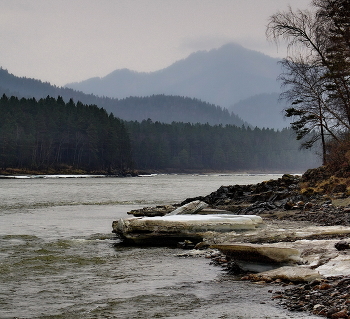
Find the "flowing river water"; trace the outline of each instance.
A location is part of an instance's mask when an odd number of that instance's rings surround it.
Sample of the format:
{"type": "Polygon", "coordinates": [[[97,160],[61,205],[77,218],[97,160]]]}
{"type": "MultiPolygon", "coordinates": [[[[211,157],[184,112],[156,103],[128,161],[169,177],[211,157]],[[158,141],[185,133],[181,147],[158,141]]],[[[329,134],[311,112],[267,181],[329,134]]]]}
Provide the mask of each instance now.
{"type": "Polygon", "coordinates": [[[278,289],[246,282],[241,282],[218,267],[210,264],[210,260],[203,258],[181,258],[176,256],[181,250],[173,248],[152,248],[124,247],[111,232],[112,221],[121,217],[126,217],[129,210],[146,206],[177,203],[189,197],[206,195],[218,189],[221,185],[250,184],[277,177],[282,175],[213,175],[158,175],[150,177],[115,178],[44,178],[0,179],[0,318],[189,318],[317,318],[304,314],[288,312],[271,299],[270,289],[278,289]]]}

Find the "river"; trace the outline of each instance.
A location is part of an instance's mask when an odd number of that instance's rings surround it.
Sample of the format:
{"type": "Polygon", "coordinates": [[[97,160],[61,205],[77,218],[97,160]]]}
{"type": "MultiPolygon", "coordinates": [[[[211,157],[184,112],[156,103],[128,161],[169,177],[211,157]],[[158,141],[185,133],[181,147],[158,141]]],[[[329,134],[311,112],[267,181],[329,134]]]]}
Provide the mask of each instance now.
{"type": "Polygon", "coordinates": [[[267,290],[279,288],[241,282],[218,267],[210,264],[210,260],[203,258],[180,258],[175,255],[181,251],[176,248],[150,248],[124,247],[111,232],[112,221],[126,215],[131,209],[160,204],[168,204],[180,202],[189,197],[206,195],[218,189],[221,185],[250,184],[277,177],[282,175],[211,174],[207,175],[158,175],[150,177],[111,178],[43,178],[0,179],[0,318],[146,318],[317,318],[298,313],[292,313],[278,306],[267,290]]]}

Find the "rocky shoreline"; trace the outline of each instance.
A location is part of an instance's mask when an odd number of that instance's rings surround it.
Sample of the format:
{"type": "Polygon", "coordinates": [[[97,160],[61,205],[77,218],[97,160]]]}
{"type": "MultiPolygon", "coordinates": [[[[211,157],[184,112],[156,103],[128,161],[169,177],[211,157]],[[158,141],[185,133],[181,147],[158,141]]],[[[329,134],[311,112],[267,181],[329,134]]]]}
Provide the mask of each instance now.
{"type": "MultiPolygon", "coordinates": [[[[238,215],[258,215],[270,219],[300,221],[304,221],[323,226],[340,225],[346,226],[350,224],[350,199],[349,195],[346,191],[334,192],[330,195],[322,191],[316,191],[309,187],[302,190],[300,185],[306,177],[284,174],[281,178],[260,183],[253,185],[242,185],[222,186],[216,191],[208,195],[189,198],[178,204],[153,207],[145,207],[141,209],[132,211],[127,213],[136,216],[164,216],[173,210],[178,207],[197,200],[203,201],[208,204],[210,208],[228,211],[238,215]]],[[[342,188],[334,187],[336,191],[342,188]]]]}
{"type": "Polygon", "coordinates": [[[304,311],[330,318],[350,318],[350,253],[348,241],[350,237],[350,197],[346,182],[342,178],[329,176],[323,168],[307,171],[303,176],[283,175],[280,179],[267,181],[253,185],[239,185],[223,186],[211,194],[187,199],[182,203],[151,208],[147,207],[128,213],[140,217],[165,216],[179,207],[198,200],[208,205],[207,211],[199,214],[212,214],[215,210],[228,212],[235,215],[260,216],[266,224],[266,228],[244,233],[238,232],[219,233],[207,232],[204,242],[197,246],[195,251],[185,253],[184,256],[203,254],[212,259],[212,263],[223,266],[226,271],[256,283],[271,285],[271,297],[292,311],[304,311]],[[238,249],[242,257],[242,248],[257,259],[256,249],[261,250],[263,258],[267,257],[266,249],[274,248],[289,251],[296,250],[300,251],[299,261],[293,264],[279,265],[276,269],[265,272],[245,272],[232,251],[238,249]],[[209,247],[222,249],[220,254],[217,250],[210,254],[198,250],[209,247]],[[231,253],[224,253],[226,248],[231,253]],[[223,242],[229,246],[222,246],[223,242]],[[338,248],[342,245],[344,249],[338,248]]]}
{"type": "Polygon", "coordinates": [[[292,311],[307,311],[317,315],[329,318],[349,318],[350,293],[349,295],[350,276],[341,276],[337,277],[332,277],[321,280],[315,280],[306,284],[298,284],[288,288],[281,292],[275,291],[272,298],[279,300],[280,304],[292,311]]]}

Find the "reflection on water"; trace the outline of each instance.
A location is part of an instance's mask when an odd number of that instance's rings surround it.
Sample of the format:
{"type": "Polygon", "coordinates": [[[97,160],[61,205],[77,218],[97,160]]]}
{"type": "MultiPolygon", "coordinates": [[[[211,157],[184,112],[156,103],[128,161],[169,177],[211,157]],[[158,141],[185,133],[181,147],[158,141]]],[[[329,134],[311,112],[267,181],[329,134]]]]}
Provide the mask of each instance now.
{"type": "MultiPolygon", "coordinates": [[[[123,247],[111,232],[111,224],[114,219],[125,217],[127,211],[147,204],[179,202],[188,197],[208,194],[220,186],[238,183],[236,177],[230,176],[157,176],[149,178],[98,179],[12,180],[1,180],[0,233],[0,318],[202,318],[301,318],[277,307],[267,291],[271,288],[238,281],[210,263],[206,258],[180,258],[175,256],[179,249],[123,247]]],[[[250,183],[251,177],[247,177],[246,183],[250,183]]]]}

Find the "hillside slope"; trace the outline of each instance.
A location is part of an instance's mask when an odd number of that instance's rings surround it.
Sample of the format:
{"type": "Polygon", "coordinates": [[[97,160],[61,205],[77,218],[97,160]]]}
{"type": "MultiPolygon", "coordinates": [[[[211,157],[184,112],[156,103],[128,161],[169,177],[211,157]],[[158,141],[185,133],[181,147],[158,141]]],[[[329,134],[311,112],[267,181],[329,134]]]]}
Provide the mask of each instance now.
{"type": "Polygon", "coordinates": [[[230,111],[237,115],[243,120],[249,122],[252,126],[261,128],[265,127],[266,128],[282,129],[290,126],[290,119],[285,118],[283,110],[286,106],[286,103],[282,101],[279,101],[279,93],[264,93],[262,94],[258,94],[238,102],[229,108],[229,112],[230,111]]]}
{"type": "Polygon", "coordinates": [[[246,122],[242,121],[236,114],[230,113],[227,109],[192,98],[177,96],[173,96],[160,94],[146,97],[130,97],[116,101],[112,110],[113,113],[128,121],[140,121],[150,119],[164,123],[181,122],[188,123],[198,123],[214,125],[219,124],[227,125],[228,124],[239,126],[245,125],[246,126],[251,125],[246,122]]]}
{"type": "Polygon", "coordinates": [[[174,121],[179,122],[219,124],[230,124],[238,126],[249,125],[240,119],[235,114],[230,114],[227,110],[212,104],[196,99],[187,98],[178,96],[171,96],[161,95],[145,97],[129,97],[122,100],[104,97],[98,97],[94,95],[81,92],[72,89],[53,86],[49,83],[23,77],[17,77],[6,70],[0,68],[0,95],[4,94],[21,98],[30,98],[35,97],[37,100],[49,96],[56,98],[60,95],[66,103],[72,98],[75,102],[80,101],[85,104],[93,104],[103,108],[107,111],[124,120],[136,120],[140,121],[149,119],[166,123],[170,123],[174,121]]]}

